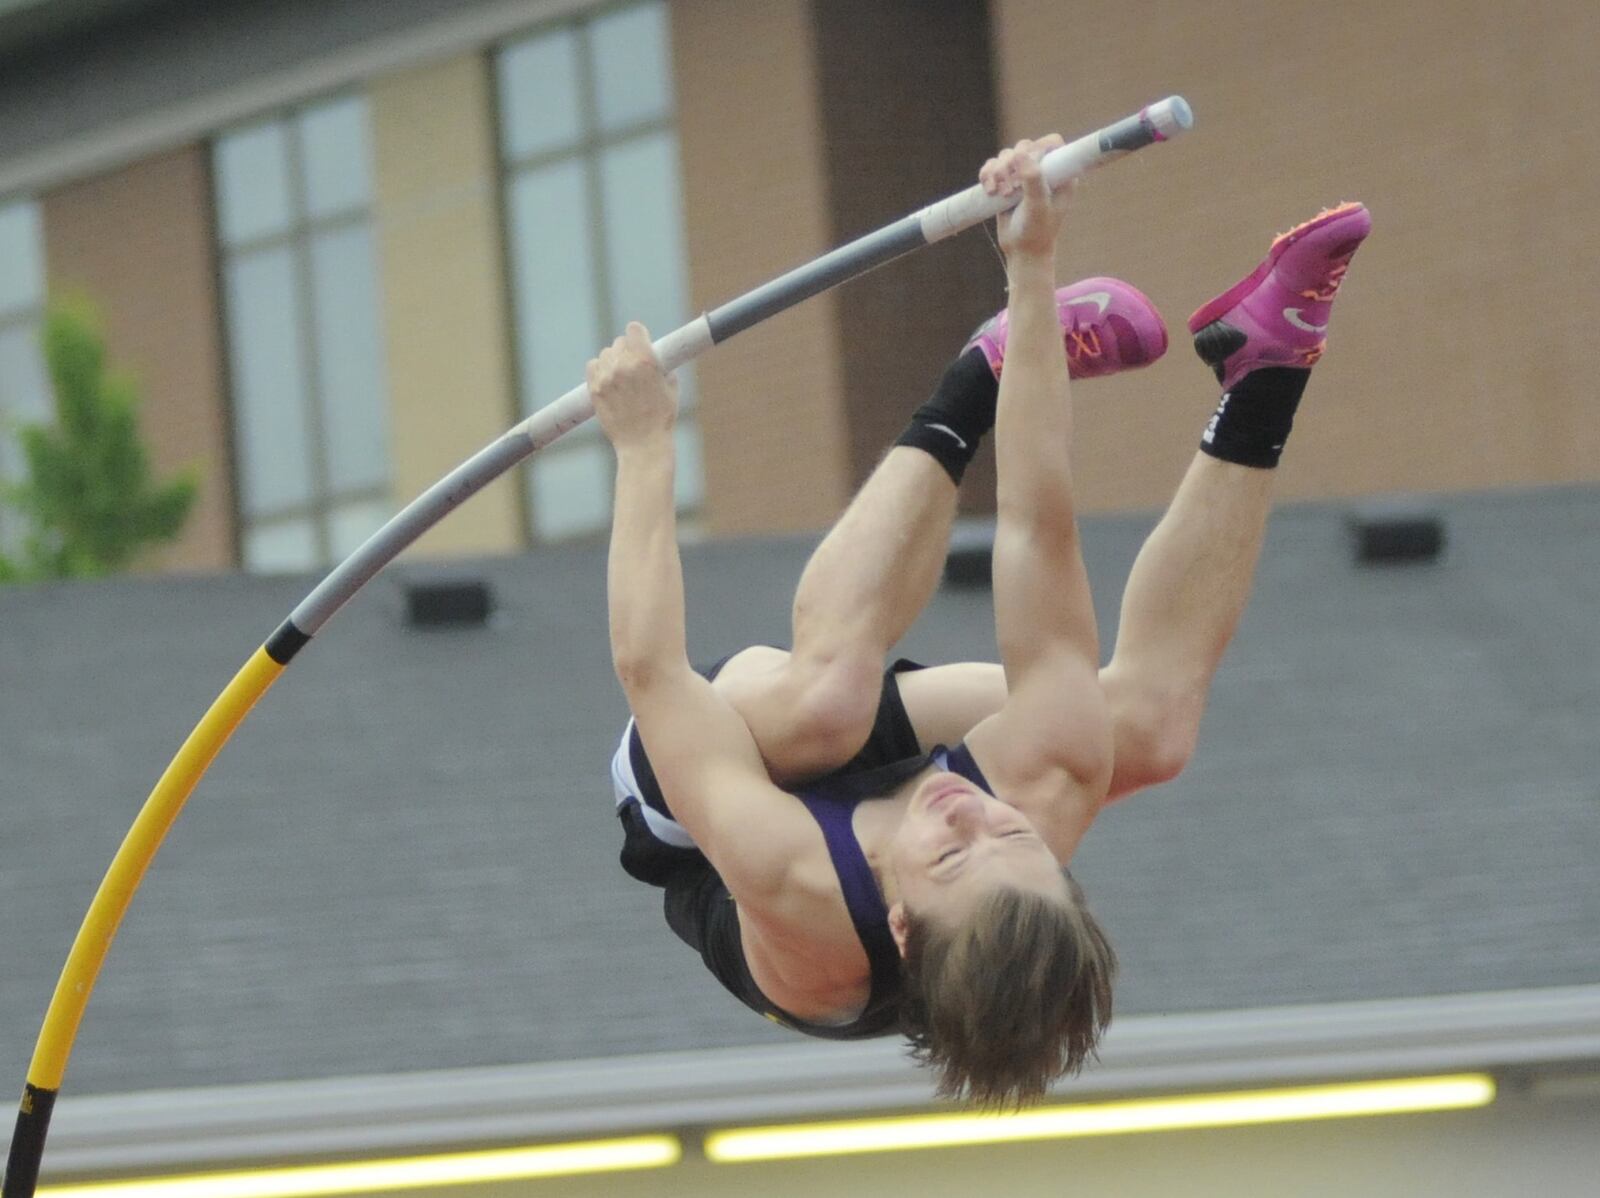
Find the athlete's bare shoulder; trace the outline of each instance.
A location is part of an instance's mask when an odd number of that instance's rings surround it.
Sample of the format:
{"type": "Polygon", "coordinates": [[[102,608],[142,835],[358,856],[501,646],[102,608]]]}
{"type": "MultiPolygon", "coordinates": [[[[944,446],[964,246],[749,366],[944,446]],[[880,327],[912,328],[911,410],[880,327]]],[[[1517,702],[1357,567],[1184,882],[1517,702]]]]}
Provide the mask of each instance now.
{"type": "Polygon", "coordinates": [[[808,853],[795,863],[784,895],[761,910],[740,905],[739,918],[746,962],[758,987],[773,1003],[796,1017],[813,1022],[847,1022],[859,1014],[871,991],[870,963],[855,931],[819,831],[815,836],[822,860],[808,853]]]}

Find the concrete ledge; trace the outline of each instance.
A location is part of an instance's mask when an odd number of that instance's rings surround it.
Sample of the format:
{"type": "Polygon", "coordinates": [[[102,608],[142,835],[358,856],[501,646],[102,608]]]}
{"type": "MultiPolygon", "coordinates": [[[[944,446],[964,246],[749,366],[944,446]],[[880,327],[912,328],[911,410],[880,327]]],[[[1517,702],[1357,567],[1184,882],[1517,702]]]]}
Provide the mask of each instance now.
{"type": "MultiPolygon", "coordinates": [[[[659,1054],[561,1063],[72,1098],[62,1098],[45,1163],[48,1176],[177,1170],[219,1163],[455,1150],[498,1143],[825,1116],[895,1111],[929,1107],[929,1087],[892,1039],[865,1045],[802,1043],[782,1047],[659,1054]]],[[[1161,1091],[1205,1090],[1462,1070],[1512,1071],[1531,1075],[1600,1059],[1600,985],[1527,991],[1127,1018],[1110,1031],[1100,1065],[1057,1091],[1064,1101],[1161,1091]]]]}

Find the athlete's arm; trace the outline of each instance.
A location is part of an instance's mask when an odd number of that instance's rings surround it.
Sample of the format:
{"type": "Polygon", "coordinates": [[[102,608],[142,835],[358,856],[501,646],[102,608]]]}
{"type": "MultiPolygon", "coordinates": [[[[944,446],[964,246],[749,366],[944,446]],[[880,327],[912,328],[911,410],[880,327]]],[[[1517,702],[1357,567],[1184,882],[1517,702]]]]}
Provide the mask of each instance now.
{"type": "Polygon", "coordinates": [[[995,620],[1008,694],[1000,711],[975,727],[967,741],[998,791],[1028,814],[1059,856],[1068,856],[1104,793],[1111,766],[1111,736],[1105,703],[1097,682],[1098,632],[1076,524],[1069,465],[1071,422],[1068,372],[1062,351],[1054,295],[1054,247],[1064,212],[1064,197],[1052,197],[1039,172],[1036,149],[1026,144],[985,167],[985,186],[1021,186],[1025,198],[1002,228],[1010,294],[1010,326],[995,432],[998,471],[997,518],[993,558],[995,620]]]}
{"type": "Polygon", "coordinates": [[[588,365],[588,383],[599,419],[616,452],[617,468],[608,572],[608,600],[613,661],[648,754],[674,814],[721,874],[738,900],[757,905],[782,886],[793,852],[785,831],[794,801],[771,783],[748,727],[721,695],[689,665],[686,643],[684,586],[676,536],[672,426],[676,413],[676,387],[660,370],[644,327],[634,322],[623,337],[588,365]]]}
{"type": "MultiPolygon", "coordinates": [[[[899,674],[898,690],[922,752],[966,739],[977,724],[1002,708],[1008,695],[1003,667],[996,662],[959,662],[899,674]]],[[[1112,723],[1114,772],[1104,802],[1126,798],[1156,783],[1150,780],[1170,777],[1170,757],[1163,757],[1164,746],[1152,742],[1145,712],[1134,705],[1117,703],[1118,678],[1103,666],[1098,675],[1100,689],[1105,694],[1112,723]]]]}

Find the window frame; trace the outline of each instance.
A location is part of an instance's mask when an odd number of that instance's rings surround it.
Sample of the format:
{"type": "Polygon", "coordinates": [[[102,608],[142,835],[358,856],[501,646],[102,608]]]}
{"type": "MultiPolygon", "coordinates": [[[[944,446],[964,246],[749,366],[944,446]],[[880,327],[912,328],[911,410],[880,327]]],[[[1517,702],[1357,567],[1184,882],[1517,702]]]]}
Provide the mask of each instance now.
{"type": "MultiPolygon", "coordinates": [[[[339,508],[378,502],[393,512],[394,459],[389,445],[384,482],[353,488],[336,487],[331,477],[325,416],[329,397],[324,394],[319,368],[322,338],[318,326],[312,247],[318,235],[363,229],[372,233],[376,302],[375,320],[382,324],[382,290],[375,215],[375,180],[372,176],[370,121],[366,93],[358,88],[344,88],[273,108],[214,132],[210,139],[210,165],[215,180],[217,148],[228,135],[275,123],[284,133],[285,183],[288,199],[287,223],[278,231],[231,240],[222,226],[220,185],[213,184],[219,303],[228,395],[237,558],[242,569],[254,572],[245,550],[252,531],[309,524],[316,556],[313,570],[337,565],[332,529],[339,508]],[[228,309],[228,270],[238,259],[274,249],[287,249],[293,277],[294,332],[300,347],[300,387],[311,495],[307,501],[273,508],[268,515],[249,512],[241,483],[246,459],[239,428],[232,314],[228,309]],[[367,123],[369,188],[363,204],[328,215],[311,214],[302,125],[306,112],[347,99],[360,99],[367,123]]],[[[383,404],[390,403],[385,362],[379,354],[383,404]]]]}

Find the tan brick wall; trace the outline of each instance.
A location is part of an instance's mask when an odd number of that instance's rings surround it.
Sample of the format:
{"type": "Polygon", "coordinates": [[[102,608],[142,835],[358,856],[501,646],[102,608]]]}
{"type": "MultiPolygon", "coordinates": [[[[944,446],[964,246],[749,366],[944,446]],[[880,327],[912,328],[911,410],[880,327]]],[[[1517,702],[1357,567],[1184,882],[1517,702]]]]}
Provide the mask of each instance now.
{"type": "MultiPolygon", "coordinates": [[[[511,426],[518,417],[513,393],[490,78],[485,58],[473,53],[375,80],[369,89],[375,158],[375,204],[390,403],[394,499],[402,506],[511,426]]],[[[410,554],[442,556],[513,550],[525,545],[517,477],[490,486],[420,540],[410,554]]]]}
{"type": "MultiPolygon", "coordinates": [[[[808,0],[679,0],[671,9],[692,303],[711,308],[830,248],[830,227],[808,0]]],[[[835,298],[824,295],[741,335],[703,358],[698,366],[705,448],[708,529],[723,534],[819,527],[836,516],[848,495],[850,448],[844,414],[835,298]]]]}
{"type": "Polygon", "coordinates": [[[1600,480],[1600,339],[1595,336],[1600,249],[1592,224],[1600,203],[1600,162],[1588,130],[1598,104],[1591,69],[1600,44],[1600,4],[1578,0],[1511,6],[1479,0],[1350,0],[1337,4],[1281,0],[1129,0],[1116,8],[1117,37],[1096,24],[1091,48],[1075,53],[1085,31],[1082,6],[1051,0],[992,0],[1003,123],[1011,137],[1057,128],[1073,135],[1174,91],[1193,102],[1198,124],[1185,138],[1111,167],[1087,186],[1073,215],[1066,258],[1069,274],[1113,273],[1148,291],[1175,333],[1168,359],[1146,372],[1080,388],[1078,485],[1086,508],[1144,506],[1166,501],[1213,401],[1213,389],[1190,351],[1183,322],[1194,308],[1253,267],[1275,233],[1340,199],[1364,199],[1374,213],[1375,231],[1356,260],[1336,310],[1328,356],[1318,368],[1284,464],[1284,494],[1310,496],[1600,480]]]}
{"type": "Polygon", "coordinates": [[[147,564],[163,570],[216,570],[234,565],[234,497],[223,383],[209,174],[204,146],[191,145],[46,193],[41,204],[51,294],[87,297],[104,321],[110,364],[131,374],[140,384],[142,429],[159,476],[190,464],[199,468],[200,493],[179,541],[152,554],[147,564]]]}

